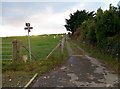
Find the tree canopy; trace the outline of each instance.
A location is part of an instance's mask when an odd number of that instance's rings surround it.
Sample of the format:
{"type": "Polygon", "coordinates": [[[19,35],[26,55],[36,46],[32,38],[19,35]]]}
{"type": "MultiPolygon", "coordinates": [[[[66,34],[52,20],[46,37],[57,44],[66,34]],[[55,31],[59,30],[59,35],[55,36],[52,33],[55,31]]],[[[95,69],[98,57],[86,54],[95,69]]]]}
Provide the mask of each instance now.
{"type": "Polygon", "coordinates": [[[72,32],[73,35],[74,33],[78,27],[80,27],[82,23],[83,22],[89,18],[93,18],[94,14],[94,11],[90,12],[86,12],[86,10],[80,10],[82,11],[77,10],[77,11],[72,14],[71,12],[70,15],[70,19],[64,19],[66,20],[66,24],[65,27],[67,30],[68,31],[72,32]]]}

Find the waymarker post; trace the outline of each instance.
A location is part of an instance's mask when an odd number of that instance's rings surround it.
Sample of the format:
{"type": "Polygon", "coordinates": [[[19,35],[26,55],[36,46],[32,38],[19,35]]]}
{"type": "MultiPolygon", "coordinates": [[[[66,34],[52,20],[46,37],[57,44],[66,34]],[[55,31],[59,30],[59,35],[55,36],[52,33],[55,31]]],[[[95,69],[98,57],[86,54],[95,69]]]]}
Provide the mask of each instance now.
{"type": "Polygon", "coordinates": [[[23,29],[28,30],[28,41],[29,53],[29,57],[31,61],[31,54],[30,41],[30,37],[29,32],[31,32],[30,28],[31,29],[33,29],[33,27],[30,27],[30,23],[26,23],[25,25],[27,26],[23,29]]]}

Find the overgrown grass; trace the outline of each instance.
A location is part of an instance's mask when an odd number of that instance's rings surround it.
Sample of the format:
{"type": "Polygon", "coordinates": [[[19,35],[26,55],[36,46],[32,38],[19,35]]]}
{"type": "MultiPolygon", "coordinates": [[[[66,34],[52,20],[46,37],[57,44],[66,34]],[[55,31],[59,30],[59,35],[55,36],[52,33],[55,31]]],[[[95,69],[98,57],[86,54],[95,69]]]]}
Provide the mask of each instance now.
{"type": "Polygon", "coordinates": [[[39,59],[30,61],[27,61],[27,63],[24,63],[20,61],[17,63],[12,63],[12,61],[10,60],[5,60],[2,62],[3,68],[2,67],[3,77],[3,86],[6,87],[13,87],[24,86],[35,73],[38,73],[40,75],[48,71],[57,66],[59,66],[66,61],[64,60],[67,59],[67,54],[66,45],[64,49],[64,53],[62,56],[60,47],[57,48],[47,60],[45,60],[46,55],[48,55],[51,50],[58,44],[61,37],[59,36],[58,38],[54,39],[52,35],[50,39],[48,36],[45,40],[45,37],[41,38],[41,39],[36,38],[36,42],[34,37],[34,42],[30,44],[32,44],[33,48],[34,51],[35,49],[38,53],[40,52],[42,53],[40,55],[38,54],[39,56],[36,56],[38,57],[40,56],[41,57],[39,59]],[[34,48],[34,46],[33,45],[38,46],[38,48],[34,48]],[[38,51],[39,49],[40,48],[42,51],[38,51]],[[11,79],[11,82],[8,80],[11,79]],[[18,85],[18,81],[20,82],[18,85]],[[39,41],[40,40],[40,43],[39,41]]]}
{"type": "Polygon", "coordinates": [[[111,56],[111,55],[103,53],[96,47],[94,45],[94,47],[90,45],[83,43],[81,43],[80,46],[82,48],[88,53],[88,55],[96,58],[108,65],[109,67],[117,72],[118,72],[118,60],[117,62],[118,59],[111,56]]]}
{"type": "Polygon", "coordinates": [[[73,51],[74,49],[73,54],[75,55],[79,54],[79,50],[75,47],[77,46],[74,46],[71,40],[68,40],[71,48],[72,48],[73,51]]]}
{"type": "Polygon", "coordinates": [[[71,48],[72,48],[73,52],[73,55],[84,55],[84,54],[83,50],[78,49],[78,48],[75,41],[71,40],[68,40],[69,43],[71,48]]]}

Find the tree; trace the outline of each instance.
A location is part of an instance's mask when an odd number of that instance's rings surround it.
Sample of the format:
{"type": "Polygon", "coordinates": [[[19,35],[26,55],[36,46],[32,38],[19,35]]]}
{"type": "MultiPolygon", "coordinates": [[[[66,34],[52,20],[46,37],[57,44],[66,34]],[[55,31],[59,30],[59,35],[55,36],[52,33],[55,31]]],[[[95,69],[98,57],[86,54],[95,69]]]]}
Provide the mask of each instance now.
{"type": "Polygon", "coordinates": [[[89,12],[91,13],[87,12],[85,11],[87,10],[83,10],[81,11],[78,10],[72,14],[71,12],[70,17],[70,19],[64,19],[66,20],[66,24],[65,27],[67,31],[71,31],[73,35],[74,33],[79,26],[80,28],[80,26],[82,23],[83,22],[89,18],[92,18],[94,14],[94,12],[89,12]]]}
{"type": "Polygon", "coordinates": [[[112,5],[111,7],[111,3],[109,8],[110,9],[103,12],[101,8],[98,9],[97,12],[95,19],[96,28],[95,33],[96,31],[96,36],[98,43],[105,42],[105,41],[107,38],[108,37],[112,37],[116,35],[120,30],[119,29],[119,22],[120,24],[119,18],[116,12],[116,10],[112,5]]]}
{"type": "Polygon", "coordinates": [[[96,30],[95,30],[97,41],[100,42],[105,36],[104,32],[105,30],[103,28],[103,20],[102,22],[103,18],[102,19],[103,15],[103,11],[100,7],[97,11],[95,19],[96,26],[96,30]]]}
{"type": "Polygon", "coordinates": [[[95,24],[94,20],[88,20],[88,24],[87,31],[86,38],[89,42],[94,43],[96,42],[96,37],[95,28],[95,24]]]}

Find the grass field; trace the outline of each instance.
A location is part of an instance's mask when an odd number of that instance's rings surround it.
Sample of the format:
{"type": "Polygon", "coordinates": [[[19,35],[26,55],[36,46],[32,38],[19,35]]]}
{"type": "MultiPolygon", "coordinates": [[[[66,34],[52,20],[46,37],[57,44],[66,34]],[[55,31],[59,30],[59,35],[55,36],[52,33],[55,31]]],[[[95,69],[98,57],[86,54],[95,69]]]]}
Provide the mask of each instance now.
{"type": "MultiPolygon", "coordinates": [[[[50,36],[44,35],[42,36],[31,36],[30,41],[31,39],[31,47],[32,53],[35,57],[36,59],[40,59],[45,58],[55,45],[57,45],[61,38],[61,36],[59,35],[56,36],[54,40],[54,35],[48,35],[50,36]]],[[[22,36],[24,37],[6,37],[2,39],[2,43],[11,43],[12,44],[13,39],[17,39],[18,41],[21,40],[22,40],[22,42],[27,48],[28,46],[28,40],[27,36],[22,36]]],[[[12,49],[8,47],[12,47],[10,46],[12,45],[6,44],[1,45],[3,46],[3,53],[1,54],[5,55],[10,54],[8,55],[12,54],[12,50],[11,52],[12,49]],[[7,45],[8,49],[4,48],[5,47],[6,47],[7,45]]],[[[22,54],[26,55],[27,54],[28,56],[28,52],[23,48],[22,54]]],[[[5,58],[4,56],[3,60],[5,58]]]]}
{"type": "MultiPolygon", "coordinates": [[[[43,35],[45,36],[32,36],[31,39],[31,46],[32,52],[34,55],[36,59],[37,60],[33,59],[32,60],[31,62],[29,61],[26,63],[21,62],[17,63],[12,63],[12,61],[10,60],[3,60],[2,63],[3,82],[1,83],[3,83],[3,87],[23,87],[30,79],[35,73],[38,73],[40,75],[48,71],[57,66],[59,66],[63,63],[64,63],[67,58],[68,55],[67,54],[66,45],[64,49],[64,53],[62,56],[60,47],[57,48],[47,60],[45,60],[46,57],[59,42],[61,39],[62,38],[61,35],[58,35],[54,38],[55,35],[51,35],[49,36],[43,35]]],[[[23,43],[27,45],[27,37],[9,37],[7,38],[3,38],[3,42],[10,42],[14,39],[18,39],[18,40],[22,39],[23,43]]],[[[27,53],[24,49],[23,52],[23,54],[25,54],[27,53]]]]}

